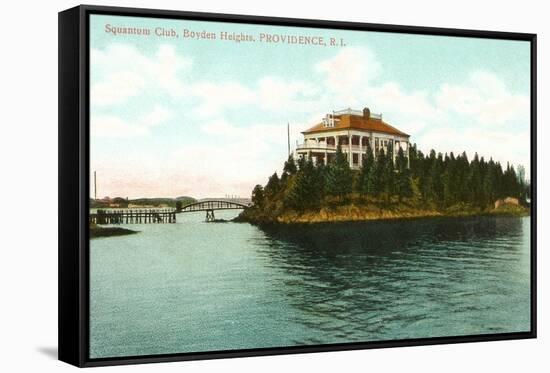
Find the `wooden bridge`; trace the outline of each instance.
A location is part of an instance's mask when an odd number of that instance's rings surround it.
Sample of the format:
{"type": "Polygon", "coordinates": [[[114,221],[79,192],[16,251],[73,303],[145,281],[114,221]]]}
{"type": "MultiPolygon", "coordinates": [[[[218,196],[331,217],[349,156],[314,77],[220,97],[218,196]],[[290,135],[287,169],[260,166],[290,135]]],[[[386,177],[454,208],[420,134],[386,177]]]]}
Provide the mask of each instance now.
{"type": "Polygon", "coordinates": [[[140,224],[163,223],[176,223],[176,209],[119,209],[117,210],[98,210],[94,213],[89,213],[89,222],[95,224],[140,224]]]}
{"type": "Polygon", "coordinates": [[[204,211],[206,212],[206,221],[211,222],[215,221],[214,210],[245,209],[251,205],[250,200],[214,199],[207,199],[189,204],[178,210],[176,209],[99,209],[95,212],[89,214],[89,223],[102,225],[107,224],[145,224],[176,223],[176,213],[182,213],[204,211]]]}
{"type": "Polygon", "coordinates": [[[183,207],[176,212],[181,213],[202,211],[206,211],[206,221],[209,222],[215,221],[214,210],[221,210],[244,209],[250,206],[250,203],[245,201],[238,201],[229,199],[211,200],[207,200],[209,199],[189,204],[183,207]]]}

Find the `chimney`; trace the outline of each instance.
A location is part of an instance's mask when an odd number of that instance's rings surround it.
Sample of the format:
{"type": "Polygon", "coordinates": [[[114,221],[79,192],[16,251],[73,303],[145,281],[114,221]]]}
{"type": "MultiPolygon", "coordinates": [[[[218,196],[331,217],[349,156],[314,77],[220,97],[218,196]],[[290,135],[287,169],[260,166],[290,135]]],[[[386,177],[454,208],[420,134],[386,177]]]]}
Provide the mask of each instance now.
{"type": "Polygon", "coordinates": [[[370,118],[371,114],[370,109],[367,107],[366,106],[363,110],[363,118],[367,120],[370,118]]]}

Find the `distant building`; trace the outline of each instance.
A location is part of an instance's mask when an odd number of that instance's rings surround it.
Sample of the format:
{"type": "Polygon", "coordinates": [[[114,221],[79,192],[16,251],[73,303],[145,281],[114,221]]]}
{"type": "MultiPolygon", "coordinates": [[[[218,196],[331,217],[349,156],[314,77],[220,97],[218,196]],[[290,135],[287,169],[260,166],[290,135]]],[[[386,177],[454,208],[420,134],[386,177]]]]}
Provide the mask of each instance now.
{"type": "Polygon", "coordinates": [[[401,131],[382,120],[382,115],[371,113],[369,109],[365,107],[362,111],[349,108],[344,110],[334,112],[325,116],[321,122],[303,132],[304,138],[304,143],[297,146],[294,154],[298,157],[311,157],[314,163],[322,162],[326,164],[333,158],[338,144],[349,161],[350,167],[358,170],[362,164],[362,159],[366,152],[369,142],[374,154],[382,147],[386,153],[390,145],[393,149],[394,160],[401,147],[408,159],[409,153],[409,135],[401,131]]]}

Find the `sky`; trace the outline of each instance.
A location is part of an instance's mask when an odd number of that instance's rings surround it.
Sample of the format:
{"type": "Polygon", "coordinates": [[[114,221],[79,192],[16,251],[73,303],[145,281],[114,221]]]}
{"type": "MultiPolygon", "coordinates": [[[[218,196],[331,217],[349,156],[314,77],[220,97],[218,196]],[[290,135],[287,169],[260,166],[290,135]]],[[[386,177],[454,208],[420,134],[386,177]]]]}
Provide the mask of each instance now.
{"type": "Polygon", "coordinates": [[[291,147],[303,140],[300,132],[319,122],[326,113],[350,107],[359,110],[367,106],[375,113],[382,113],[385,121],[411,135],[411,141],[426,153],[432,148],[439,152],[467,153],[471,159],[476,152],[487,159],[524,166],[529,178],[530,131],[530,46],[528,42],[516,41],[356,31],[97,15],[90,15],[90,173],[97,171],[97,197],[174,197],[186,195],[198,198],[232,195],[248,197],[255,184],[264,184],[273,172],[280,172],[287,155],[287,122],[291,131],[291,147]],[[275,35],[323,37],[326,45],[304,45],[275,42],[275,35]],[[147,28],[152,31],[149,36],[107,32],[116,26],[147,28]],[[222,32],[251,35],[256,41],[237,41],[220,38],[222,32]],[[192,32],[213,32],[217,39],[185,38],[192,32]],[[155,35],[157,26],[169,36],[155,35]],[[330,38],[343,42],[334,46],[329,45],[330,38]]]}

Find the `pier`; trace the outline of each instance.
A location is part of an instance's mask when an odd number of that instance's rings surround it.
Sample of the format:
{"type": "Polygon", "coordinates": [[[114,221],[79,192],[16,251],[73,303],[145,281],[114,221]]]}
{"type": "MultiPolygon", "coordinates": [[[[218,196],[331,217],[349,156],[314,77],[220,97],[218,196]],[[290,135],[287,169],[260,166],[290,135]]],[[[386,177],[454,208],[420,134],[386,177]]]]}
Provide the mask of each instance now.
{"type": "Polygon", "coordinates": [[[90,223],[101,225],[106,224],[151,224],[172,223],[176,223],[176,209],[122,209],[120,210],[98,210],[94,213],[90,213],[89,218],[90,223]]]}
{"type": "Polygon", "coordinates": [[[191,203],[178,209],[171,208],[155,209],[136,209],[132,208],[110,209],[99,209],[95,212],[90,212],[88,221],[92,224],[104,225],[109,224],[149,224],[176,223],[176,214],[202,211],[206,213],[206,221],[211,222],[216,221],[214,214],[214,210],[222,210],[245,209],[251,206],[250,200],[246,199],[206,199],[191,203]]]}

